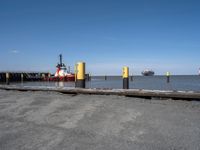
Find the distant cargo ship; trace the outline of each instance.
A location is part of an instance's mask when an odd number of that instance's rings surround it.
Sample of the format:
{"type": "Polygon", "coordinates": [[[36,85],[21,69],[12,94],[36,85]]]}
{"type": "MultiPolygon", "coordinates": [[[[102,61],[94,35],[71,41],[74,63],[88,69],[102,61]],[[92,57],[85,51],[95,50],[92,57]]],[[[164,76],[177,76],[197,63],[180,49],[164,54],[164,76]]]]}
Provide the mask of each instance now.
{"type": "Polygon", "coordinates": [[[142,75],[145,76],[153,76],[155,74],[154,71],[148,69],[144,69],[146,70],[142,71],[142,75]]]}
{"type": "Polygon", "coordinates": [[[199,70],[198,75],[200,75],[200,67],[199,70]]]}

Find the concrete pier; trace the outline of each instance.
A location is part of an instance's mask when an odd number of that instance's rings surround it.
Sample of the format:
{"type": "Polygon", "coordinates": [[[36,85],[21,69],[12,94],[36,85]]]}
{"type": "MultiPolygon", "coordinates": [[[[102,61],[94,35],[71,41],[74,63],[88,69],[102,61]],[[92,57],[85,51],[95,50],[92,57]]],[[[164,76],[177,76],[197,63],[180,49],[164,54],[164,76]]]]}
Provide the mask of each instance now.
{"type": "Polygon", "coordinates": [[[38,81],[42,80],[42,75],[45,75],[43,76],[48,77],[48,72],[0,72],[0,82],[4,82],[6,83],[8,79],[6,76],[6,74],[9,74],[9,82],[17,82],[22,81],[23,78],[23,81],[38,81]]]}
{"type": "Polygon", "coordinates": [[[46,92],[34,92],[30,91],[26,92],[0,90],[0,149],[3,150],[87,150],[196,150],[200,149],[200,103],[196,101],[151,100],[151,101],[139,98],[112,95],[108,96],[104,95],[78,95],[72,94],[67,95],[52,91],[46,92]]]}

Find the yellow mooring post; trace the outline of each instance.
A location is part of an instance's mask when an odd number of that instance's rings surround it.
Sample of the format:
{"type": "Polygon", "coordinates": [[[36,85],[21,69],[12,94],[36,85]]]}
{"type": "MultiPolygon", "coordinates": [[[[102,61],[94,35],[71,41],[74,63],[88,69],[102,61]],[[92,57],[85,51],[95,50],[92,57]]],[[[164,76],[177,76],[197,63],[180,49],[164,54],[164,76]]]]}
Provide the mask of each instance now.
{"type": "Polygon", "coordinates": [[[76,66],[76,78],[75,87],[80,88],[85,88],[85,63],[83,62],[78,62],[76,66]]]}
{"type": "Polygon", "coordinates": [[[167,83],[171,82],[170,81],[170,74],[171,76],[170,72],[167,72],[166,75],[167,79],[167,83]]]}
{"type": "Polygon", "coordinates": [[[6,73],[6,84],[9,85],[9,77],[10,77],[9,73],[6,73]]]}
{"type": "Polygon", "coordinates": [[[129,68],[127,67],[123,67],[123,76],[122,74],[123,80],[123,89],[129,89],[129,68]]]}

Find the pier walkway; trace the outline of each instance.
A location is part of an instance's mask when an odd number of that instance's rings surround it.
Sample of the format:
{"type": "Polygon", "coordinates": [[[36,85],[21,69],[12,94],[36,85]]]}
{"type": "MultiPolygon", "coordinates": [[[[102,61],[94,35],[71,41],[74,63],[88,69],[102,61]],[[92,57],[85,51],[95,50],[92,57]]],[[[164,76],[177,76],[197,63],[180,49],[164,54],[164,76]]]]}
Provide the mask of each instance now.
{"type": "Polygon", "coordinates": [[[36,92],[30,91],[24,92],[9,90],[0,90],[0,149],[3,150],[86,150],[196,150],[200,149],[200,102],[196,101],[154,100],[146,100],[141,98],[137,98],[113,95],[98,95],[66,94],[50,91],[40,91],[36,92]]]}

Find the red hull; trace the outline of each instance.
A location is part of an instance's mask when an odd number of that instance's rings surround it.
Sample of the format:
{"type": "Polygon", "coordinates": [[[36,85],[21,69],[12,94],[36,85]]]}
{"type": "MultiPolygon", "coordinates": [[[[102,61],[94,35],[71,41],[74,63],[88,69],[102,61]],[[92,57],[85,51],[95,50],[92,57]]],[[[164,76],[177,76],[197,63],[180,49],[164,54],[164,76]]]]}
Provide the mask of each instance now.
{"type": "Polygon", "coordinates": [[[73,81],[74,83],[75,79],[75,75],[73,73],[72,75],[68,75],[64,77],[55,77],[45,78],[45,81],[73,81]]]}

